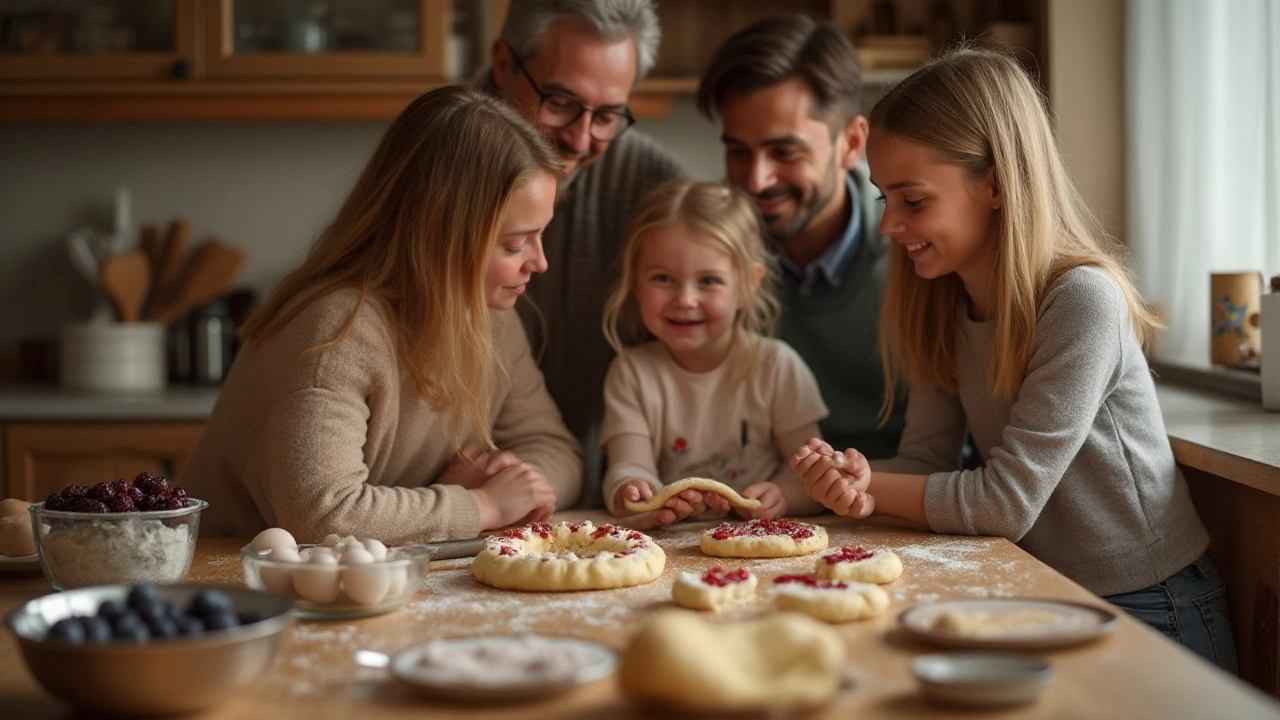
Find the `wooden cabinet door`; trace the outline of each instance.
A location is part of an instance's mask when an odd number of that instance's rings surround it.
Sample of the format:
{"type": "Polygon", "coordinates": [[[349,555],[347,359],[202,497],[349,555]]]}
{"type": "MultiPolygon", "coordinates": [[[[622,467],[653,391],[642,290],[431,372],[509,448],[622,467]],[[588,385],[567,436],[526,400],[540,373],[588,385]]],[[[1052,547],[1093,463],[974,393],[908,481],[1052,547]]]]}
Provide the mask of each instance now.
{"type": "Polygon", "coordinates": [[[47,0],[0,7],[0,25],[5,31],[0,38],[0,81],[143,80],[147,81],[184,80],[200,75],[202,37],[197,26],[203,0],[171,0],[159,3],[142,3],[125,0],[71,4],[47,0]]]}
{"type": "Polygon", "coordinates": [[[451,14],[448,0],[207,0],[205,66],[210,77],[233,79],[315,81],[363,78],[388,80],[443,79],[446,73],[451,14]]]}
{"type": "Polygon", "coordinates": [[[123,478],[132,480],[141,470],[172,477],[181,472],[203,429],[202,422],[159,423],[15,423],[5,426],[7,473],[4,495],[36,502],[70,484],[88,485],[123,478]]]}

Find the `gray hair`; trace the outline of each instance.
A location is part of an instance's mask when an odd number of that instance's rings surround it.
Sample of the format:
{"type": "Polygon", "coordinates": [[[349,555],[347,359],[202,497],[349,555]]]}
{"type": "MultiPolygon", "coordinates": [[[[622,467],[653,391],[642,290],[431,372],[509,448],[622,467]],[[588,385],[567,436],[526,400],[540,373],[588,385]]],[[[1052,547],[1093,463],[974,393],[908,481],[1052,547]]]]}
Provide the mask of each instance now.
{"type": "Polygon", "coordinates": [[[561,21],[579,26],[608,41],[615,41],[630,38],[635,44],[637,56],[636,82],[640,81],[654,65],[661,36],[661,31],[652,0],[511,0],[500,37],[523,60],[538,54],[545,33],[553,23],[561,21]]]}

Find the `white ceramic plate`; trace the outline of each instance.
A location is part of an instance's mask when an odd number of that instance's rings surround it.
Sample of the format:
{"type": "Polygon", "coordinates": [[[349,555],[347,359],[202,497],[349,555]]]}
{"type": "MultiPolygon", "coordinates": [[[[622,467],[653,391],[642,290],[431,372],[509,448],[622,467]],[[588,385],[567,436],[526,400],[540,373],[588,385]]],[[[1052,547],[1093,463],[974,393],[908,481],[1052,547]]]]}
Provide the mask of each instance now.
{"type": "Polygon", "coordinates": [[[1025,655],[989,652],[970,652],[966,653],[938,653],[919,656],[912,662],[912,670],[927,697],[947,704],[986,707],[1023,704],[1034,700],[1050,682],[1054,675],[1053,668],[1040,659],[1025,655]]]}
{"type": "Polygon", "coordinates": [[[0,555],[0,574],[18,574],[39,572],[41,568],[38,552],[33,554],[18,556],[8,556],[0,555]]]}
{"type": "Polygon", "coordinates": [[[534,635],[518,636],[487,636],[437,641],[405,650],[391,657],[390,668],[393,677],[442,697],[471,700],[502,700],[523,699],[560,693],[607,676],[615,670],[619,661],[617,655],[612,649],[594,642],[575,638],[534,635]],[[463,655],[479,651],[501,651],[504,646],[517,647],[530,640],[571,649],[583,659],[582,663],[563,675],[551,678],[525,679],[500,679],[479,682],[460,679],[453,668],[422,664],[433,644],[438,653],[442,650],[463,655]]]}
{"type": "Polygon", "coordinates": [[[1067,646],[1094,639],[1113,630],[1117,622],[1117,614],[1103,607],[1058,600],[1019,598],[968,598],[934,602],[917,605],[901,613],[898,618],[899,626],[911,636],[941,646],[986,649],[1040,649],[1067,646]],[[940,615],[952,611],[983,613],[995,617],[1027,613],[1053,618],[982,635],[963,635],[934,628],[935,621],[940,615]]]}

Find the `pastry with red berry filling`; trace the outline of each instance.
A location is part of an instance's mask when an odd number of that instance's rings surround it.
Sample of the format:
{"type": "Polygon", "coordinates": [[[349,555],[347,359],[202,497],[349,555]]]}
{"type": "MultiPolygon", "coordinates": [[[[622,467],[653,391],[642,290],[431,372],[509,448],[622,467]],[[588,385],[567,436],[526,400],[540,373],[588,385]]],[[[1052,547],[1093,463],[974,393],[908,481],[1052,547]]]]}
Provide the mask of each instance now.
{"type": "Polygon", "coordinates": [[[888,550],[867,550],[860,546],[830,548],[821,552],[815,561],[815,574],[819,579],[840,580],[882,584],[891,582],[901,576],[903,569],[901,561],[896,554],[888,550]]]}
{"type": "Polygon", "coordinates": [[[747,599],[754,595],[757,585],[757,578],[743,567],[732,571],[726,571],[718,565],[702,573],[685,572],[673,583],[672,596],[676,604],[687,608],[699,610],[717,610],[727,605],[747,599]]]}
{"type": "Polygon", "coordinates": [[[607,524],[596,525],[589,521],[581,522],[535,523],[486,538],[484,547],[472,563],[472,575],[481,582],[499,588],[528,591],[571,591],[615,588],[645,584],[657,578],[665,567],[665,553],[649,536],[629,528],[607,524]]]}
{"type": "Polygon", "coordinates": [[[795,610],[829,623],[841,623],[873,617],[885,611],[889,604],[889,596],[878,585],[851,581],[822,579],[809,576],[784,575],[774,579],[774,591],[775,603],[780,610],[795,610]]]}
{"type": "Polygon", "coordinates": [[[759,518],[743,522],[727,522],[705,531],[700,538],[700,546],[703,552],[711,556],[741,558],[772,558],[805,555],[825,549],[828,545],[828,535],[823,527],[784,519],[775,520],[759,518]]]}

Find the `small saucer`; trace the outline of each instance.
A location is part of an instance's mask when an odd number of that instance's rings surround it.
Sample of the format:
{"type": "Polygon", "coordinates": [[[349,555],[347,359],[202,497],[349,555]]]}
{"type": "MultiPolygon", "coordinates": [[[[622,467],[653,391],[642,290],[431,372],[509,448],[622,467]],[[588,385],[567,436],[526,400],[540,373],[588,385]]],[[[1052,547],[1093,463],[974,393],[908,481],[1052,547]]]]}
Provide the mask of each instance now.
{"type": "Polygon", "coordinates": [[[1034,657],[1008,653],[974,652],[970,653],[938,653],[919,656],[912,662],[912,672],[918,680],[925,695],[936,701],[954,705],[995,707],[1027,703],[1035,699],[1051,681],[1055,673],[1049,664],[1034,657]]]}

